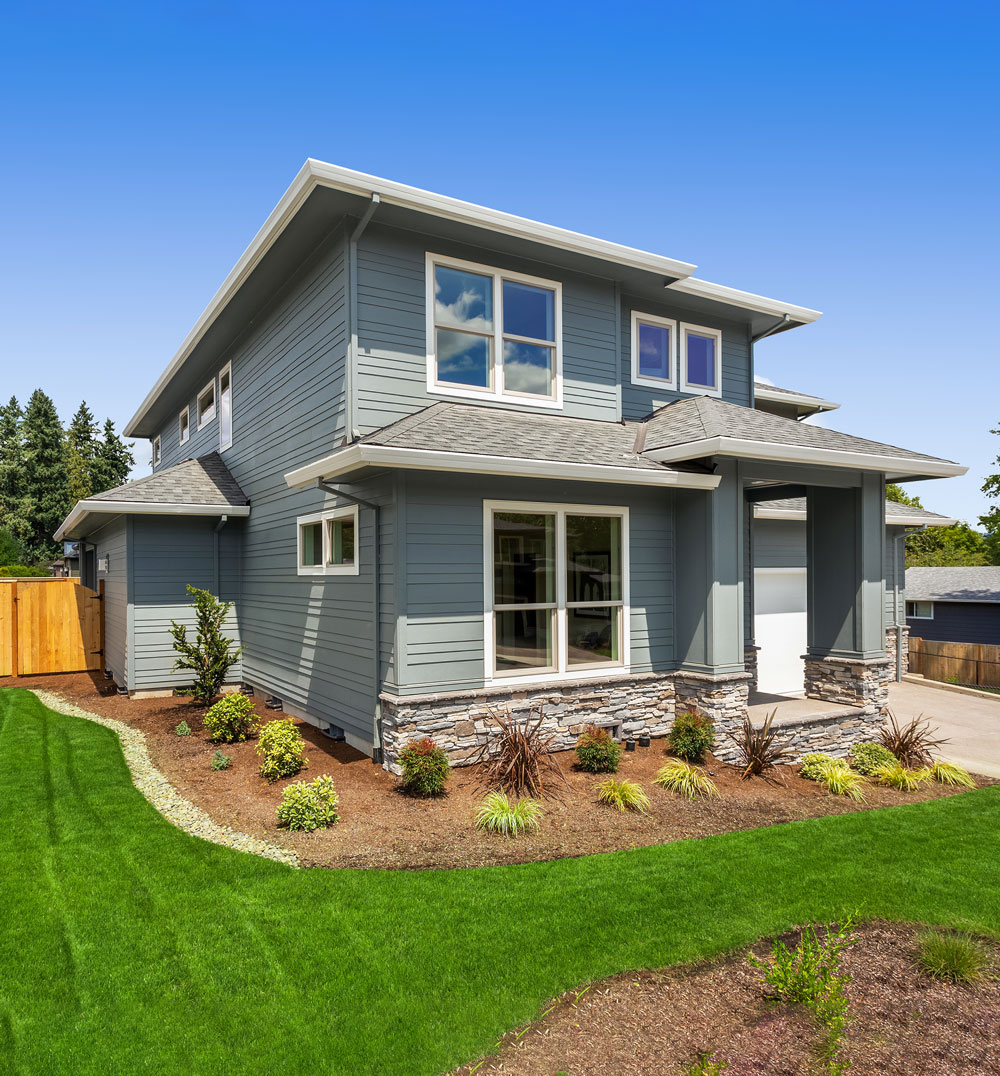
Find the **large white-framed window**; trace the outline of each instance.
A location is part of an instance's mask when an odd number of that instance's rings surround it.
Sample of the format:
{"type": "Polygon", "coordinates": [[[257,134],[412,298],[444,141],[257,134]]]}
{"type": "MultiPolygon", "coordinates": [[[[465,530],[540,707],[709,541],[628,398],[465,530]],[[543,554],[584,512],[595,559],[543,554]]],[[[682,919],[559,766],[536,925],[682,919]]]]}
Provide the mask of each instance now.
{"type": "Polygon", "coordinates": [[[934,603],[930,601],[906,601],[906,617],[916,619],[934,619],[934,603]]]}
{"type": "Polygon", "coordinates": [[[160,465],[161,459],[161,439],[159,435],[154,437],[152,444],[152,468],[155,469],[160,465]]]}
{"type": "Polygon", "coordinates": [[[178,419],[179,443],[181,445],[185,444],[189,439],[190,433],[190,409],[186,405],[179,413],[178,419]]]}
{"type": "Polygon", "coordinates": [[[677,374],[677,321],[632,310],[631,319],[631,345],[632,383],[660,389],[676,390],[678,381],[677,374]]]}
{"type": "Polygon", "coordinates": [[[509,400],[543,407],[562,408],[562,287],[558,282],[428,253],[426,259],[427,387],[431,394],[478,399],[509,400]]]}
{"type": "Polygon", "coordinates": [[[359,575],[359,543],[358,506],[352,505],[297,517],[297,569],[299,575],[359,575]]]}
{"type": "Polygon", "coordinates": [[[196,405],[197,413],[197,427],[199,431],[215,418],[216,410],[216,390],[215,377],[198,393],[196,405]]]}
{"type": "Polygon", "coordinates": [[[484,616],[485,668],[487,680],[573,679],[606,674],[608,670],[629,668],[629,516],[627,507],[484,500],[484,616]]]}
{"type": "Polygon", "coordinates": [[[722,332],[716,329],[684,323],[679,326],[680,342],[680,391],[699,395],[722,396],[722,332]]]}
{"type": "Polygon", "coordinates": [[[218,405],[219,415],[219,439],[220,451],[231,447],[233,442],[233,392],[231,363],[227,363],[220,372],[219,377],[218,405]]]}

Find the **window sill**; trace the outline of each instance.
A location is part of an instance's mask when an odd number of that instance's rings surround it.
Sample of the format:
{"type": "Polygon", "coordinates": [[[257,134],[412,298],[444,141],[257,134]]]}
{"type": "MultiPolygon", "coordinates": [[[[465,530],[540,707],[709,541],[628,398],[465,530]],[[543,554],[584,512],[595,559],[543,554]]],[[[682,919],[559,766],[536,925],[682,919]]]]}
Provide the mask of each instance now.
{"type": "Polygon", "coordinates": [[[493,404],[500,403],[511,405],[521,405],[531,408],[540,408],[561,410],[564,406],[561,397],[555,398],[533,397],[529,395],[503,394],[472,389],[463,389],[459,387],[447,387],[432,383],[428,385],[427,391],[430,395],[485,402],[493,404]]]}

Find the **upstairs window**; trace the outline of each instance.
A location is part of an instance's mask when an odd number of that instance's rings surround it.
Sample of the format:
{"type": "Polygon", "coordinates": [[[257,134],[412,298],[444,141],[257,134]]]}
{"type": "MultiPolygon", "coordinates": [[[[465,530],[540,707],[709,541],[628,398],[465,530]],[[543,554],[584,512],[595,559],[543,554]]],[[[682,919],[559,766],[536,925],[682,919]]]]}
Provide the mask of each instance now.
{"type": "Polygon", "coordinates": [[[155,470],[160,464],[161,460],[161,441],[160,436],[156,436],[153,440],[152,445],[152,466],[155,470]]]}
{"type": "Polygon", "coordinates": [[[559,283],[429,255],[427,259],[427,301],[428,391],[438,394],[476,398],[511,399],[546,406],[561,406],[561,287],[559,283]]]}
{"type": "Polygon", "coordinates": [[[185,407],[179,414],[178,423],[179,421],[179,444],[183,445],[188,441],[190,434],[190,423],[189,408],[185,407]]]}
{"type": "Polygon", "coordinates": [[[680,329],[681,365],[681,391],[695,394],[721,396],[722,368],[721,364],[722,334],[719,330],[681,323],[680,329]]]}
{"type": "Polygon", "coordinates": [[[233,439],[232,420],[232,379],[231,364],[226,364],[219,376],[219,426],[220,450],[231,447],[233,439]]]}
{"type": "Polygon", "coordinates": [[[216,397],[215,378],[202,390],[197,399],[197,423],[199,431],[214,418],[216,410],[216,397]]]}
{"type": "Polygon", "coordinates": [[[925,619],[934,619],[934,603],[929,601],[906,601],[906,614],[908,618],[925,619]]]}
{"type": "Polygon", "coordinates": [[[676,356],[677,346],[677,321],[632,311],[631,323],[632,383],[662,389],[677,390],[676,356]]]}
{"type": "Polygon", "coordinates": [[[358,506],[349,506],[297,518],[298,546],[298,575],[355,575],[359,574],[358,553],[358,506]]]}

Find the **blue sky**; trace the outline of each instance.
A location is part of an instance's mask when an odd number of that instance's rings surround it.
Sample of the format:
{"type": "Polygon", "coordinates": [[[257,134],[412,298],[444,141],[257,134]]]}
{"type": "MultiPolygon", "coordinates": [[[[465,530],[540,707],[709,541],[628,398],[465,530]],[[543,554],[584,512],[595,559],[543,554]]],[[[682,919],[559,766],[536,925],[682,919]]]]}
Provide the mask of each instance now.
{"type": "Polygon", "coordinates": [[[41,384],[67,418],[83,396],[97,413],[125,422],[308,155],[698,263],[701,277],[824,310],[821,322],[758,344],[757,371],[777,382],[843,402],[826,425],[968,463],[968,477],[913,486],[928,507],[973,520],[986,507],[978,487],[1000,449],[1000,358],[996,341],[1000,96],[995,54],[1000,15],[986,4],[743,4],[392,4],[21,5],[0,15],[0,394],[26,397],[41,384]]]}

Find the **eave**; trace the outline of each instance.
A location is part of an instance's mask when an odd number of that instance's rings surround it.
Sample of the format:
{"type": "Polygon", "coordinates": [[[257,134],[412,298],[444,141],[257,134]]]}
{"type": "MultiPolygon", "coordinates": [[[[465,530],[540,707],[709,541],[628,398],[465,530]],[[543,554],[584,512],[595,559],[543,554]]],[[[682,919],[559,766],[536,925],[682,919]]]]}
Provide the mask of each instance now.
{"type": "Polygon", "coordinates": [[[185,503],[87,499],[78,502],[52,537],[57,541],[85,537],[80,528],[91,515],[115,516],[120,515],[198,516],[209,517],[245,517],[250,515],[250,505],[190,504],[185,503]]]}

